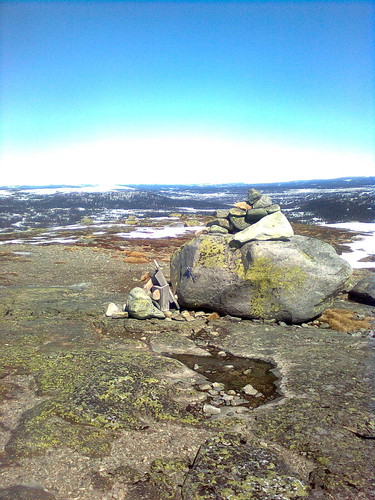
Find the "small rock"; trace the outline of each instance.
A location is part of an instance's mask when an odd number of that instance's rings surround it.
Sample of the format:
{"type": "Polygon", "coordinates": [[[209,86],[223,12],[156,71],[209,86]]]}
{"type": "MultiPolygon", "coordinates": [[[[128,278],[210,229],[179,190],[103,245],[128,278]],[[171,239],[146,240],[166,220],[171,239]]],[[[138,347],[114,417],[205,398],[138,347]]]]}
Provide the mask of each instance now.
{"type": "Polygon", "coordinates": [[[250,384],[248,384],[242,388],[242,391],[246,394],[251,396],[255,396],[257,393],[258,391],[250,384]]]}
{"type": "Polygon", "coordinates": [[[269,215],[270,214],[278,211],[280,211],[280,206],[278,204],[274,204],[270,206],[265,209],[269,215]]]}
{"type": "Polygon", "coordinates": [[[260,191],[254,188],[250,188],[252,189],[249,189],[247,199],[249,204],[252,205],[258,200],[260,199],[262,195],[260,191]]]}
{"type": "Polygon", "coordinates": [[[112,314],[112,319],[118,319],[127,318],[129,317],[129,313],[125,311],[120,311],[120,312],[112,314]]]}
{"type": "Polygon", "coordinates": [[[210,225],[209,231],[210,233],[221,234],[226,234],[229,232],[228,229],[225,228],[218,225],[212,225],[211,227],[210,225]]]}
{"type": "Polygon", "coordinates": [[[185,319],[178,311],[174,311],[172,314],[171,319],[175,321],[185,321],[185,319]]]}
{"type": "Polygon", "coordinates": [[[221,357],[225,357],[226,356],[226,352],[224,351],[219,351],[217,354],[217,356],[221,357]]]}
{"type": "Polygon", "coordinates": [[[328,323],[324,322],[320,323],[319,324],[319,328],[324,329],[329,329],[330,327],[330,325],[328,323]]]}
{"type": "Polygon", "coordinates": [[[110,303],[107,308],[105,315],[108,317],[112,317],[115,314],[122,312],[120,308],[114,303],[110,303]]]}
{"type": "Polygon", "coordinates": [[[234,207],[244,209],[242,210],[247,210],[251,209],[251,207],[248,203],[244,202],[238,202],[234,204],[234,207]]]}
{"type": "Polygon", "coordinates": [[[211,384],[214,389],[220,390],[222,390],[226,387],[225,386],[223,383],[215,382],[211,384]]]}
{"type": "Polygon", "coordinates": [[[211,415],[220,414],[221,412],[220,408],[218,408],[212,405],[208,404],[204,404],[203,407],[203,412],[208,415],[211,415]]]}
{"type": "Polygon", "coordinates": [[[243,217],[246,215],[246,211],[248,210],[234,207],[229,210],[229,216],[238,217],[243,217]]]}
{"type": "Polygon", "coordinates": [[[271,197],[267,195],[263,195],[253,204],[253,208],[255,209],[262,208],[266,208],[272,206],[273,204],[271,197]]]}
{"type": "Polygon", "coordinates": [[[229,210],[225,209],[217,209],[215,213],[215,217],[220,218],[226,218],[229,214],[229,210]]]}
{"type": "Polygon", "coordinates": [[[194,315],[195,317],[196,318],[201,318],[206,316],[206,313],[202,311],[197,311],[197,313],[196,311],[194,315]]]}
{"type": "Polygon", "coordinates": [[[259,221],[262,218],[269,214],[268,213],[265,208],[260,208],[258,209],[254,209],[248,210],[245,219],[247,222],[252,224],[259,221]]]}
{"type": "Polygon", "coordinates": [[[194,319],[189,312],[189,311],[185,311],[187,310],[181,312],[181,316],[187,321],[194,321],[194,319]]]}
{"type": "Polygon", "coordinates": [[[232,395],[226,394],[225,393],[222,397],[223,400],[229,404],[229,402],[233,400],[234,398],[234,396],[232,395]]]}
{"type": "Polygon", "coordinates": [[[228,314],[225,318],[230,321],[233,322],[241,322],[243,318],[234,316],[229,315],[228,314]]]}
{"type": "Polygon", "coordinates": [[[129,313],[129,315],[137,319],[145,319],[154,318],[165,319],[165,316],[163,312],[156,308],[152,302],[152,300],[143,289],[139,287],[134,287],[130,292],[128,296],[127,306],[127,310],[129,313]]]}
{"type": "Polygon", "coordinates": [[[153,300],[158,301],[159,301],[161,296],[160,291],[159,289],[155,289],[152,293],[151,296],[153,300]]]}
{"type": "Polygon", "coordinates": [[[241,414],[249,411],[249,409],[245,407],[241,406],[237,408],[236,408],[235,412],[238,414],[241,414]]]}
{"type": "Polygon", "coordinates": [[[204,391],[209,391],[211,389],[211,385],[209,384],[201,384],[198,386],[199,390],[204,391]]]}

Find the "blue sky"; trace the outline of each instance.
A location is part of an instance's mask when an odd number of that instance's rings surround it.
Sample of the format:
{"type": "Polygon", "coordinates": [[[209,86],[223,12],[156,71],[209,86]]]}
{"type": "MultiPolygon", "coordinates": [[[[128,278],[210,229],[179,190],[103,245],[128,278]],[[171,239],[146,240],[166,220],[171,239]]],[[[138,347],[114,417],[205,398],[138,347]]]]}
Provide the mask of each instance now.
{"type": "Polygon", "coordinates": [[[84,1],[5,1],[1,2],[0,105],[1,184],[100,183],[133,183],[268,182],[292,179],[374,175],[375,104],[374,99],[374,3],[364,1],[241,1],[196,1],[138,2],[84,1]]]}

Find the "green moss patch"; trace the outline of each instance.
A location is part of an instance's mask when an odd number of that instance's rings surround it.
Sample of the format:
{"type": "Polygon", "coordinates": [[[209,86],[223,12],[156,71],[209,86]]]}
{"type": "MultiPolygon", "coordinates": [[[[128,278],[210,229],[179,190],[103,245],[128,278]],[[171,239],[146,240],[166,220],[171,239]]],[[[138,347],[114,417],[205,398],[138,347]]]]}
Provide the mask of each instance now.
{"type": "Polygon", "coordinates": [[[48,401],[39,405],[25,415],[9,444],[8,451],[12,456],[38,454],[53,446],[66,446],[71,447],[85,454],[108,453],[109,443],[115,431],[119,429],[143,429],[152,418],[159,421],[176,421],[195,424],[199,421],[174,401],[171,387],[163,379],[163,373],[176,371],[178,364],[174,360],[153,356],[143,351],[137,350],[139,343],[135,341],[128,341],[127,349],[119,350],[86,348],[50,354],[36,352],[31,349],[24,349],[22,358],[13,352],[14,359],[9,361],[21,371],[35,375],[38,394],[50,397],[48,401]]]}
{"type": "Polygon", "coordinates": [[[207,441],[201,448],[188,475],[183,487],[183,498],[187,500],[195,500],[236,498],[236,500],[259,499],[293,499],[308,497],[308,486],[277,456],[264,448],[247,443],[236,434],[220,434],[207,441]]]}

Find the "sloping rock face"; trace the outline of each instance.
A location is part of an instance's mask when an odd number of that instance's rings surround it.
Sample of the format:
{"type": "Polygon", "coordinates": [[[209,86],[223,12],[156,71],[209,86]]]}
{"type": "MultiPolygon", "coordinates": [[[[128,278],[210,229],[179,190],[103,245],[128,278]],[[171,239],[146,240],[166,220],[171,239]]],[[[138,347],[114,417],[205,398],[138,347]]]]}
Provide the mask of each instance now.
{"type": "Polygon", "coordinates": [[[319,240],[302,236],[291,236],[288,241],[250,241],[240,246],[231,235],[209,234],[201,234],[183,246],[173,255],[171,262],[171,281],[180,303],[184,307],[212,309],[220,313],[247,318],[256,318],[273,319],[294,323],[307,321],[319,315],[331,304],[332,300],[351,275],[351,266],[340,258],[332,246],[319,240]]]}

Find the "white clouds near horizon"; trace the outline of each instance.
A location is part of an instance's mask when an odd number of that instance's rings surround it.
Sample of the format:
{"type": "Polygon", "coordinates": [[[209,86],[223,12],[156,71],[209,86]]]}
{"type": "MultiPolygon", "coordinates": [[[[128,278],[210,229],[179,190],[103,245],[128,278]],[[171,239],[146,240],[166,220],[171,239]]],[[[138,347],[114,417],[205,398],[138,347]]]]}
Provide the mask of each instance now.
{"type": "Polygon", "coordinates": [[[100,139],[40,150],[33,150],[4,154],[1,160],[1,185],[89,184],[115,183],[120,184],[150,184],[243,183],[275,182],[292,180],[374,175],[374,158],[369,153],[340,151],[329,149],[318,149],[266,141],[253,142],[242,139],[222,137],[208,137],[197,135],[170,135],[141,137],[141,136],[100,139]]]}

